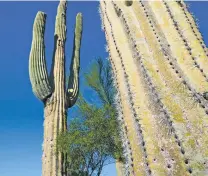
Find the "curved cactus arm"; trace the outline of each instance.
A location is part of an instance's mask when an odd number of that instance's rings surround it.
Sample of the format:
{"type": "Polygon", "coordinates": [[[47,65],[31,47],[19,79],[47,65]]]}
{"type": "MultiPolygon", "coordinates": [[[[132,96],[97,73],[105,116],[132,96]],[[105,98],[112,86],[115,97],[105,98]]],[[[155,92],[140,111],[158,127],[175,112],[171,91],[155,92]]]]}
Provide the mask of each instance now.
{"type": "Polygon", "coordinates": [[[38,12],[34,21],[33,30],[33,36],[32,43],[29,60],[29,72],[30,80],[32,85],[32,89],[34,93],[39,99],[43,101],[52,94],[51,85],[50,87],[49,81],[46,64],[45,56],[45,52],[44,35],[45,30],[46,14],[43,12],[38,12]]]}
{"type": "Polygon", "coordinates": [[[68,81],[67,96],[67,100],[68,100],[67,104],[69,108],[74,105],[77,99],[79,91],[79,78],[80,60],[80,51],[82,32],[82,14],[80,13],[78,13],[76,17],[76,24],[74,36],[74,41],[73,52],[70,69],[70,76],[68,81]]]}

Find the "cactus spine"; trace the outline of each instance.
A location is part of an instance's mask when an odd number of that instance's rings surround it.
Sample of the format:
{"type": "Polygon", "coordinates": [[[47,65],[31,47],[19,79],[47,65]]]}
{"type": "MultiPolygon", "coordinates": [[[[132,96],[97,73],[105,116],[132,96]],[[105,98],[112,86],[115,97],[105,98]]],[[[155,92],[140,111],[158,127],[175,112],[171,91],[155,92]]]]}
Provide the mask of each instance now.
{"type": "Polygon", "coordinates": [[[145,176],[143,175],[166,176],[186,176],[190,175],[199,176],[207,175],[208,165],[208,130],[206,129],[208,124],[208,108],[207,99],[205,93],[208,89],[208,56],[205,44],[192,16],[188,11],[184,2],[180,1],[101,1],[100,4],[103,30],[104,29],[108,46],[109,56],[111,62],[113,66],[115,85],[119,92],[117,96],[118,102],[117,108],[120,109],[120,115],[118,119],[121,127],[121,136],[123,143],[126,160],[124,164],[124,175],[145,176]]]}
{"type": "Polygon", "coordinates": [[[61,154],[56,151],[56,139],[59,132],[66,130],[67,126],[67,109],[75,104],[78,95],[79,87],[80,47],[81,43],[82,29],[82,14],[78,13],[76,17],[76,24],[74,36],[74,45],[70,70],[70,74],[69,81],[67,89],[65,83],[65,52],[66,30],[66,13],[67,3],[65,0],[61,0],[58,6],[55,27],[54,42],[54,52],[52,66],[50,76],[48,76],[45,57],[45,53],[44,34],[45,30],[46,14],[42,12],[38,12],[34,21],[33,32],[33,37],[29,61],[29,70],[30,80],[32,85],[32,89],[37,98],[39,98],[44,104],[44,140],[43,145],[42,168],[42,176],[67,176],[66,169],[64,159],[65,158],[64,154],[61,154]]]}

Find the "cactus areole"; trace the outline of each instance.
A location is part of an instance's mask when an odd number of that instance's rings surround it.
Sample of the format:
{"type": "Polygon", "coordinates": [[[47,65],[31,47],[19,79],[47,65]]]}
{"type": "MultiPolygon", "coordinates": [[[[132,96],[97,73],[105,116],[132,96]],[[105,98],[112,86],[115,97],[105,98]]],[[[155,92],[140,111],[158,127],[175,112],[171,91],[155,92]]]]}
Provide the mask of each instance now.
{"type": "Polygon", "coordinates": [[[203,176],[208,175],[208,99],[208,51],[206,47],[193,17],[189,12],[184,1],[141,1],[137,0],[131,1],[112,1],[104,0],[100,2],[100,12],[102,19],[102,27],[105,33],[107,44],[106,48],[109,53],[109,58],[112,63],[115,83],[118,93],[117,99],[118,119],[120,127],[120,134],[123,144],[123,150],[125,161],[123,165],[117,161],[118,176],[203,176]]]}
{"type": "Polygon", "coordinates": [[[42,12],[38,12],[35,19],[33,29],[33,36],[30,55],[29,62],[29,72],[30,80],[32,85],[32,89],[36,97],[40,99],[44,104],[44,140],[43,145],[42,168],[42,176],[65,176],[67,175],[65,163],[65,158],[64,154],[57,152],[56,145],[56,140],[58,133],[63,131],[67,129],[67,109],[74,105],[76,101],[78,95],[79,87],[79,78],[80,56],[80,50],[82,31],[82,14],[78,13],[76,17],[76,23],[74,35],[74,43],[68,85],[66,85],[65,68],[65,55],[66,29],[66,15],[67,3],[65,0],[61,0],[58,6],[55,27],[54,42],[54,50],[52,66],[51,71],[49,76],[46,65],[45,53],[44,34],[45,30],[46,14],[42,12]]]}

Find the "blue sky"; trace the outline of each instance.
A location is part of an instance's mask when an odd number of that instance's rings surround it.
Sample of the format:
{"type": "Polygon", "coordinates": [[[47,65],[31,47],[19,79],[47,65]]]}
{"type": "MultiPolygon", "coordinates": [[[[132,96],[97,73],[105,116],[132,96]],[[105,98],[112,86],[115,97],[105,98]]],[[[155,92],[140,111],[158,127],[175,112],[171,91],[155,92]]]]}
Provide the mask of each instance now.
{"type": "MultiPolygon", "coordinates": [[[[0,2],[0,78],[0,163],[0,176],[41,176],[41,160],[42,150],[41,150],[43,131],[43,104],[32,94],[28,71],[28,62],[32,36],[32,29],[34,17],[39,10],[46,12],[47,16],[46,32],[45,37],[47,62],[49,69],[52,59],[54,26],[55,18],[58,2],[0,2]]],[[[69,68],[73,38],[73,33],[76,13],[83,12],[83,36],[81,54],[81,74],[85,71],[93,58],[100,56],[106,59],[107,55],[104,48],[105,42],[104,34],[101,30],[100,18],[98,12],[98,2],[68,2],[67,16],[68,36],[66,48],[67,67],[69,68]]],[[[199,20],[200,28],[205,40],[206,44],[208,43],[208,33],[207,16],[208,2],[190,2],[191,6],[191,10],[199,20]]],[[[104,174],[106,176],[116,176],[114,165],[106,167],[104,174]]]]}

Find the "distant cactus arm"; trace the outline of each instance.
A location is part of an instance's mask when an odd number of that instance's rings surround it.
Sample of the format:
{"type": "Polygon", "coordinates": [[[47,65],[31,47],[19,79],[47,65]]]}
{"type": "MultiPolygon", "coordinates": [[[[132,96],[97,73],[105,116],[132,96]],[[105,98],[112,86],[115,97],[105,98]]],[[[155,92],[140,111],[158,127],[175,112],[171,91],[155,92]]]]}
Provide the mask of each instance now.
{"type": "Polygon", "coordinates": [[[68,106],[69,108],[74,105],[77,99],[79,91],[79,78],[80,60],[80,51],[82,32],[82,14],[80,13],[78,13],[76,17],[76,24],[74,36],[74,41],[73,52],[70,69],[70,76],[68,82],[67,94],[68,106]]]}
{"type": "Polygon", "coordinates": [[[45,28],[46,14],[42,12],[38,12],[35,19],[33,27],[33,36],[31,49],[30,53],[29,64],[29,74],[32,87],[34,93],[40,100],[44,101],[47,97],[51,95],[52,91],[49,82],[46,64],[45,55],[45,51],[44,36],[45,28]]]}

